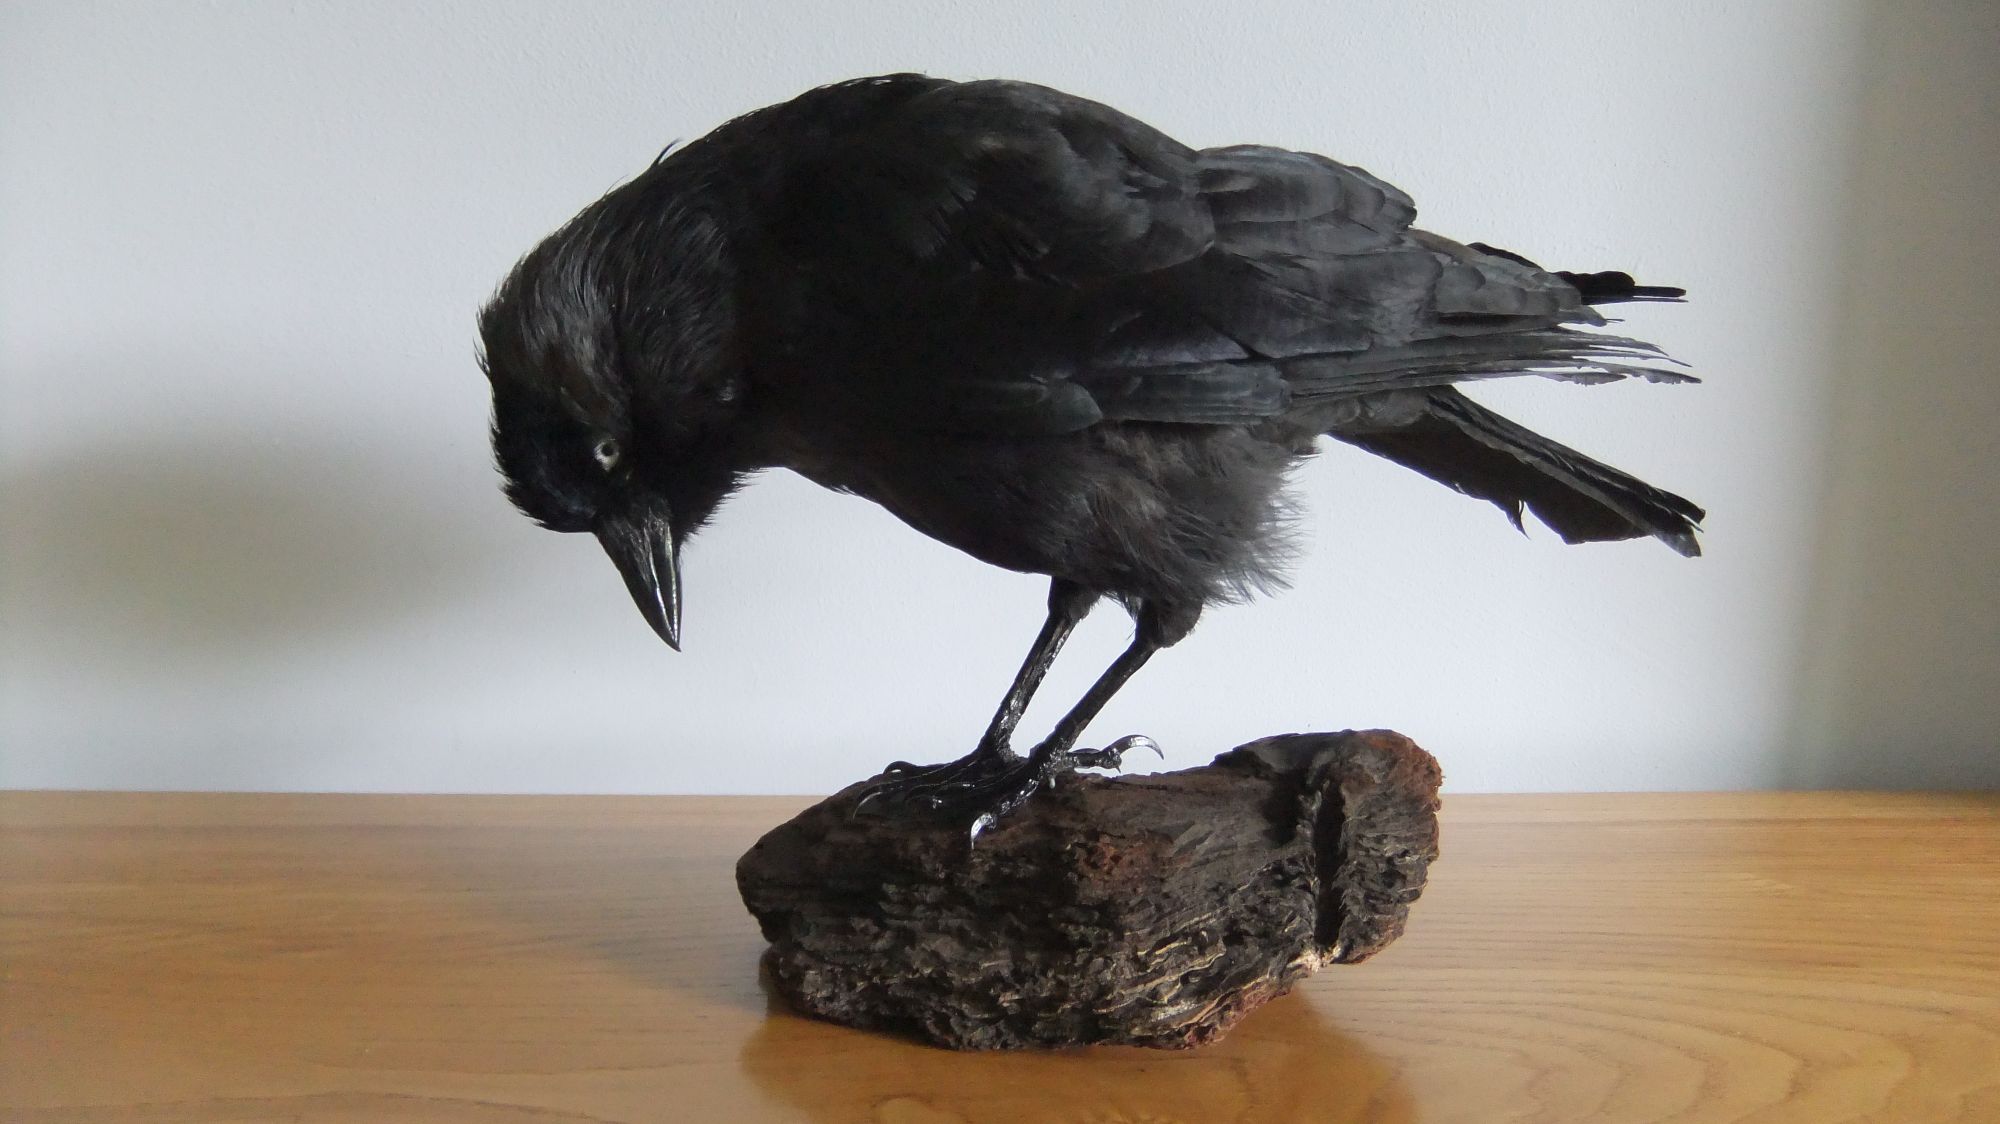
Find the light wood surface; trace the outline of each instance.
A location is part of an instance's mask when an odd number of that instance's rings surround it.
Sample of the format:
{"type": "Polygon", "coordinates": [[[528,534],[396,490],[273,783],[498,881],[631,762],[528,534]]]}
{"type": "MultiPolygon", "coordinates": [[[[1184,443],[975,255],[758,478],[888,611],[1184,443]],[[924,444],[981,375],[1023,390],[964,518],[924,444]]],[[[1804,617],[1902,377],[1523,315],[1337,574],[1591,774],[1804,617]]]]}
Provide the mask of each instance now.
{"type": "Polygon", "coordinates": [[[1365,965],[1330,969],[1251,1017],[1223,1044],[1190,1054],[1107,1049],[1052,1055],[958,1055],[803,1020],[771,1007],[755,976],[761,941],[732,888],[734,857],[804,800],[762,798],[508,798],[0,793],[0,1115],[11,1121],[257,1121],[479,1124],[671,1121],[1426,1122],[2000,1122],[2000,797],[1778,794],[1447,798],[1443,857],[1402,941],[1365,965]]]}

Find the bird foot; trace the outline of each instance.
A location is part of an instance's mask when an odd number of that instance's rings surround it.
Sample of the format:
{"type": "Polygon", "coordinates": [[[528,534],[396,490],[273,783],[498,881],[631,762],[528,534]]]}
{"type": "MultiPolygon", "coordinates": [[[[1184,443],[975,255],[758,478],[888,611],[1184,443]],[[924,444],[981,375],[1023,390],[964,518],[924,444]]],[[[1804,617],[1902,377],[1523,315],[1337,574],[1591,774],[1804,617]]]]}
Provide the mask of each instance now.
{"type": "Polygon", "coordinates": [[[855,800],[853,811],[857,814],[867,811],[884,812],[914,808],[934,811],[943,809],[951,792],[979,785],[1021,759],[1009,750],[984,746],[965,757],[941,764],[921,765],[905,761],[890,762],[882,772],[855,800]]]}
{"type": "Polygon", "coordinates": [[[1149,749],[1164,758],[1157,744],[1149,737],[1134,734],[1123,737],[1101,748],[1060,750],[1044,745],[1026,758],[982,750],[960,760],[932,766],[920,766],[895,761],[855,800],[854,811],[858,814],[865,810],[881,812],[911,808],[947,816],[970,815],[969,836],[973,840],[1044,787],[1053,787],[1061,777],[1081,769],[1119,769],[1124,755],[1134,749],[1149,749]]]}

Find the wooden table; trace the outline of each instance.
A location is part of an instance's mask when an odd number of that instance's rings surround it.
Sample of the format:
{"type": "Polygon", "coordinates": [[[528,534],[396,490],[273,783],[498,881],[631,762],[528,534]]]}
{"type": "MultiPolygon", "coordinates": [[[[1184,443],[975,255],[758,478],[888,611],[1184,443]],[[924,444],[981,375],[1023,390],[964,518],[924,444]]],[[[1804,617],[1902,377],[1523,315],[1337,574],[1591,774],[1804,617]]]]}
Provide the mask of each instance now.
{"type": "Polygon", "coordinates": [[[805,803],[775,798],[508,798],[0,793],[0,1117],[10,1121],[267,1121],[476,1124],[632,1121],[1128,1122],[1877,1121],[2000,1121],[2000,796],[1797,794],[1448,798],[1442,858],[1405,938],[1369,964],[1329,970],[1251,1017],[1223,1044],[1189,1054],[1107,1049],[1048,1055],[959,1055],[803,1020],[773,1008],[756,980],[759,935],[734,896],[732,861],[759,833],[805,803]]]}

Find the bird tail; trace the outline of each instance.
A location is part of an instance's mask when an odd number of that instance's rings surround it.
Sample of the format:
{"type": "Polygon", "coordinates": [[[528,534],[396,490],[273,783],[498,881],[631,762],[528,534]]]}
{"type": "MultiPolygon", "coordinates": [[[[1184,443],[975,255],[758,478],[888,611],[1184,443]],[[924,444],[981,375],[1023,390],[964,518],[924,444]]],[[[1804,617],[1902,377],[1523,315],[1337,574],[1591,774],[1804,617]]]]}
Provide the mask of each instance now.
{"type": "Polygon", "coordinates": [[[1400,411],[1399,424],[1335,425],[1329,435],[1417,471],[1460,492],[1495,503],[1519,529],[1524,506],[1568,543],[1655,537],[1686,557],[1700,555],[1696,532],[1705,512],[1688,500],[1662,490],[1539,435],[1484,408],[1447,385],[1423,392],[1420,410],[1400,411]]]}
{"type": "MultiPolygon", "coordinates": [[[[1681,302],[1685,297],[1685,290],[1677,287],[1638,285],[1630,274],[1620,271],[1601,271],[1589,273],[1554,271],[1556,275],[1576,289],[1585,304],[1636,302],[1681,302]]],[[[1544,267],[1519,254],[1480,242],[1468,243],[1470,249],[1538,270],[1544,267]]]]}
{"type": "Polygon", "coordinates": [[[1615,382],[1632,376],[1659,383],[1698,383],[1694,376],[1673,368],[1678,362],[1643,340],[1563,327],[1546,328],[1443,336],[1354,352],[1303,355],[1282,360],[1279,366],[1295,400],[1336,397],[1488,379],[1532,375],[1580,383],[1615,382]]]}
{"type": "Polygon", "coordinates": [[[1686,291],[1680,287],[1666,286],[1639,285],[1629,273],[1614,270],[1585,273],[1559,271],[1555,274],[1577,289],[1584,303],[1592,305],[1613,303],[1646,302],[1680,303],[1685,299],[1686,291]]]}

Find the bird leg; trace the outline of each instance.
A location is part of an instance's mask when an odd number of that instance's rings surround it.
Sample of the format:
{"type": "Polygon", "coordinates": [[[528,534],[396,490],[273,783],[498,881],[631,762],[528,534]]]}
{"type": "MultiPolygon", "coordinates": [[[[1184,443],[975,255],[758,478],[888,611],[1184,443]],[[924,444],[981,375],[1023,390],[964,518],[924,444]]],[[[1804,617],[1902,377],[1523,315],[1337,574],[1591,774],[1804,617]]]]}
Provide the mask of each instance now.
{"type": "Polygon", "coordinates": [[[1005,771],[1007,766],[1022,759],[1010,748],[1011,737],[1028,705],[1074,628],[1086,615],[1100,595],[1082,586],[1059,578],[1052,580],[1045,623],[976,748],[967,756],[945,764],[924,766],[898,760],[885,767],[883,779],[859,797],[856,807],[885,796],[898,804],[920,801],[939,807],[950,790],[1005,771]]]}
{"type": "Polygon", "coordinates": [[[974,812],[970,833],[974,839],[1000,818],[1061,777],[1082,768],[1118,768],[1126,751],[1144,747],[1160,754],[1158,746],[1145,735],[1128,735],[1100,748],[1078,750],[1075,746],[1085,728],[1111,699],[1156,652],[1181,640],[1199,617],[1199,606],[1189,610],[1167,608],[1154,601],[1139,605],[1135,638],[1026,758],[1009,756],[1002,767],[953,781],[930,799],[932,807],[974,812]]]}
{"type": "Polygon", "coordinates": [[[976,811],[970,830],[974,838],[1043,787],[1053,786],[1058,778],[1081,768],[1118,769],[1125,751],[1142,747],[1161,753],[1157,745],[1146,735],[1127,735],[1103,747],[1079,750],[1074,747],[1086,726],[1126,682],[1162,647],[1142,624],[1139,633],[1039,745],[1024,759],[1011,760],[1006,768],[973,785],[962,787],[950,795],[949,804],[976,811]]]}
{"type": "Polygon", "coordinates": [[[1100,595],[1077,584],[1054,578],[1051,583],[1048,613],[1044,626],[984,734],[973,756],[988,755],[1005,760],[1017,757],[1011,748],[1011,738],[1029,703],[1072,632],[1087,614],[1100,595]]]}

